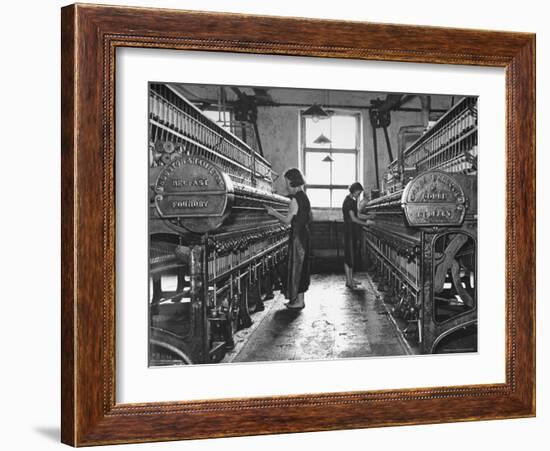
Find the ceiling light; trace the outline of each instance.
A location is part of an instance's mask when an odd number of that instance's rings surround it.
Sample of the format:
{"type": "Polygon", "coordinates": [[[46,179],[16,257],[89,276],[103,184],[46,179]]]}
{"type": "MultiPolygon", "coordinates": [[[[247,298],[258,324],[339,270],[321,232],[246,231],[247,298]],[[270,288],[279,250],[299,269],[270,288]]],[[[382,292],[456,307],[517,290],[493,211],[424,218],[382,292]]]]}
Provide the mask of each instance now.
{"type": "Polygon", "coordinates": [[[330,144],[331,142],[332,141],[328,138],[322,133],[314,141],[315,144],[330,144]]]}
{"type": "Polygon", "coordinates": [[[314,104],[303,112],[302,115],[307,117],[311,117],[313,121],[313,122],[317,122],[321,119],[325,119],[329,117],[329,113],[326,111],[320,106],[316,104],[314,104]]]}

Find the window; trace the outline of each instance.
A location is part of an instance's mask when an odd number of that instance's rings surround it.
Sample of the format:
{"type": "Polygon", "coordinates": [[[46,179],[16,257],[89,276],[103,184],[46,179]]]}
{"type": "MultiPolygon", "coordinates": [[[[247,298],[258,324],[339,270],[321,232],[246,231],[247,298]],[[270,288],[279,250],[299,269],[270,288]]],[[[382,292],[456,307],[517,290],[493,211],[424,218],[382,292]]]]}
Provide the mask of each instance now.
{"type": "Polygon", "coordinates": [[[309,117],[301,116],[302,144],[302,163],[307,184],[307,193],[313,207],[340,208],[348,191],[348,186],[352,183],[359,180],[360,158],[360,114],[338,111],[334,111],[329,118],[316,121],[309,117]],[[327,143],[317,139],[322,136],[329,139],[327,143]]]}
{"type": "Polygon", "coordinates": [[[232,115],[230,110],[222,110],[222,111],[211,109],[207,109],[202,111],[203,115],[207,117],[223,128],[229,132],[233,133],[232,126],[231,128],[232,122],[232,115]]]}

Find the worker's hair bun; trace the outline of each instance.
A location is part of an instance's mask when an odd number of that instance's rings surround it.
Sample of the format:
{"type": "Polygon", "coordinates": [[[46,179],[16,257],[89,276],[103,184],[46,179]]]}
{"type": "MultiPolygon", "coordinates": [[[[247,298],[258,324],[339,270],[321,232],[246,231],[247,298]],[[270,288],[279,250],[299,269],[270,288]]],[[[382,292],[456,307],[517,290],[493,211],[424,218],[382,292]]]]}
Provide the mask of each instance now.
{"type": "Polygon", "coordinates": [[[306,184],[304,177],[298,168],[291,168],[285,172],[284,176],[289,180],[291,188],[292,187],[298,187],[306,184]]]}

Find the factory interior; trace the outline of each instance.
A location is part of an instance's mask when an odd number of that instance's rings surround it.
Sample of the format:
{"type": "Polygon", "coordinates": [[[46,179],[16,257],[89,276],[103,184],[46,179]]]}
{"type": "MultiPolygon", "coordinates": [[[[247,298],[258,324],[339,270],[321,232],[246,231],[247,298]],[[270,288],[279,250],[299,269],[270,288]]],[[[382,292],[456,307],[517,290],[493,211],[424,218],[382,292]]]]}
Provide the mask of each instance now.
{"type": "Polygon", "coordinates": [[[454,95],[301,89],[277,87],[226,86],[174,83],[149,83],[149,182],[150,186],[149,299],[149,367],[159,366],[376,357],[477,351],[476,245],[477,219],[477,98],[454,95]],[[285,216],[295,199],[289,200],[287,170],[297,168],[305,179],[303,190],[309,201],[311,217],[308,226],[309,285],[303,296],[304,308],[288,308],[289,266],[295,264],[292,243],[298,233],[276,215],[285,216]],[[350,186],[357,181],[363,190],[353,200],[357,218],[364,222],[346,226],[342,204],[350,198],[350,186]],[[346,235],[353,228],[353,285],[348,285],[345,271],[350,250],[346,235]],[[268,214],[271,207],[279,213],[268,214]]]}

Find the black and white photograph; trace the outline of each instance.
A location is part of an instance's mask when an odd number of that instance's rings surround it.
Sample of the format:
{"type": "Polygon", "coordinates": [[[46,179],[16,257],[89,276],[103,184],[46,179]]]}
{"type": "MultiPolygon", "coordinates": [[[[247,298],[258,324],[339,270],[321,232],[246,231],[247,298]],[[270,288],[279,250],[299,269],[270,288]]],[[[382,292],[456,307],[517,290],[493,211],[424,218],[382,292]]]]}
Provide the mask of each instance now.
{"type": "Polygon", "coordinates": [[[310,89],[257,86],[207,85],[157,81],[148,83],[149,263],[149,366],[340,359],[477,352],[478,305],[477,292],[477,206],[478,100],[476,96],[310,89]]]}
{"type": "Polygon", "coordinates": [[[1,392],[5,420],[1,441],[6,451],[49,451],[98,446],[104,451],[268,451],[473,450],[488,442],[496,451],[547,451],[550,426],[550,390],[545,387],[550,367],[550,303],[546,301],[545,275],[550,272],[550,179],[544,172],[550,165],[550,87],[550,30],[546,2],[484,2],[465,0],[445,8],[440,1],[326,2],[223,0],[88,0],[84,3],[32,0],[6,3],[3,10],[4,160],[3,272],[6,313],[1,330],[4,347],[1,392]]]}

